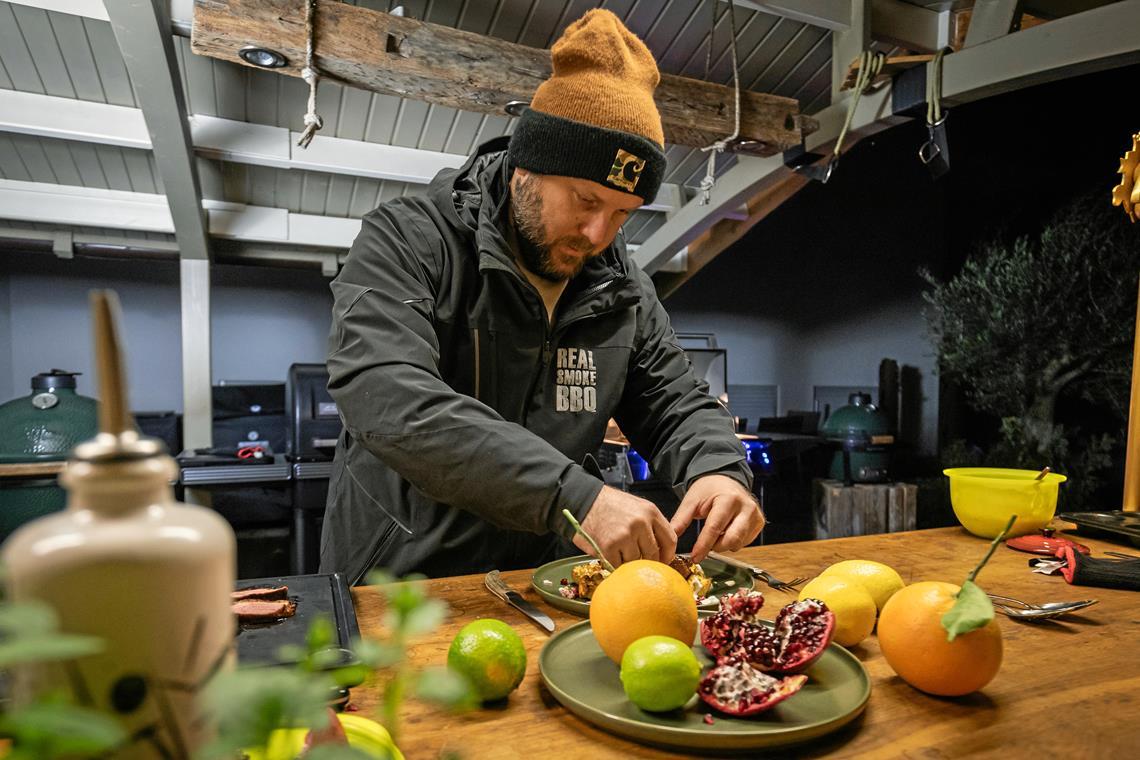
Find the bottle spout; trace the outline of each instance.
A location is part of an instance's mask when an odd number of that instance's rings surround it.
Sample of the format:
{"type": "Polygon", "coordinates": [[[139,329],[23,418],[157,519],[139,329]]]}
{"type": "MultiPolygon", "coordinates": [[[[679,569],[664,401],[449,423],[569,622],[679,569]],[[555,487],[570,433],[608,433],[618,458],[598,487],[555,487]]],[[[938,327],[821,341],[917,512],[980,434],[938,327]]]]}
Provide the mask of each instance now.
{"type": "Polygon", "coordinates": [[[161,441],[140,435],[130,414],[125,371],[125,356],[119,327],[121,311],[117,295],[112,290],[95,290],[90,296],[99,393],[99,432],[95,439],[78,445],[73,453],[76,460],[96,462],[130,460],[162,455],[166,452],[161,441]]]}

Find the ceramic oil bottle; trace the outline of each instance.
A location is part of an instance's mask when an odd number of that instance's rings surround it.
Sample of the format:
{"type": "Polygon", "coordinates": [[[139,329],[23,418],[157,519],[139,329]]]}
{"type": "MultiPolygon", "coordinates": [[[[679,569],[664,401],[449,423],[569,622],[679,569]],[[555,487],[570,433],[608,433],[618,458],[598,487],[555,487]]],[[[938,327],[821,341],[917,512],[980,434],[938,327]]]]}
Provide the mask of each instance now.
{"type": "Polygon", "coordinates": [[[105,651],[67,663],[21,668],[15,675],[14,696],[19,702],[50,690],[66,690],[76,703],[105,711],[120,720],[131,740],[115,757],[132,758],[187,758],[213,736],[213,721],[200,707],[198,695],[213,675],[233,666],[235,622],[228,599],[235,580],[235,537],[229,525],[212,510],[176,503],[171,486],[179,470],[159,441],[139,436],[129,415],[118,329],[118,301],[112,292],[95,292],[91,295],[100,386],[100,431],[95,439],[77,446],[60,480],[68,494],[67,510],[27,523],[6,542],[1,553],[10,600],[40,600],[57,611],[62,632],[90,635],[104,640],[105,651]]]}

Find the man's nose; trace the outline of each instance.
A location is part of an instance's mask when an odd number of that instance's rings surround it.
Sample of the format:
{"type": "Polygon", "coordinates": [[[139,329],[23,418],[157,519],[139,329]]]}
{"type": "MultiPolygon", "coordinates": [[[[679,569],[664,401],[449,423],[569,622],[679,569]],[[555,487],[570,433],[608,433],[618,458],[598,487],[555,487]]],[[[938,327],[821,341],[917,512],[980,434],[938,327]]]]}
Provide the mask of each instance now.
{"type": "Polygon", "coordinates": [[[608,243],[607,237],[609,233],[609,221],[607,217],[603,212],[587,214],[580,223],[579,229],[581,234],[587,238],[595,249],[601,248],[608,243]]]}

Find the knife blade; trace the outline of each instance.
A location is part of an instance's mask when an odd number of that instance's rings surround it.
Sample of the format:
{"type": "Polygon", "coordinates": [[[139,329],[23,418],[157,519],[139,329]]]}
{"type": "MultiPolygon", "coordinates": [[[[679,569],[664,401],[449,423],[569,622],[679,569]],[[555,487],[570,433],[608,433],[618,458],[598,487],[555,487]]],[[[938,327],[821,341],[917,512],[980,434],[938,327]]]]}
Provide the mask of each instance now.
{"type": "Polygon", "coordinates": [[[716,552],[710,551],[707,556],[713,559],[718,560],[724,563],[747,571],[755,575],[763,572],[761,569],[744,561],[716,552]]]}
{"type": "Polygon", "coordinates": [[[531,620],[551,634],[555,629],[555,623],[550,617],[507,585],[502,579],[498,570],[491,570],[485,577],[485,585],[492,594],[509,604],[521,612],[531,620]]]}

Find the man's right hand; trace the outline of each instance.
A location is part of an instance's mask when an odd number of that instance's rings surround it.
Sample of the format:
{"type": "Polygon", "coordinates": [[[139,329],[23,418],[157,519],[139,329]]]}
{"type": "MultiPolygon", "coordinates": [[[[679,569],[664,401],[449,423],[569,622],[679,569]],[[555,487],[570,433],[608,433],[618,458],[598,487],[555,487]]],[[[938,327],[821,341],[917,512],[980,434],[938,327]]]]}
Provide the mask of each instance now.
{"type": "MultiPolygon", "coordinates": [[[[583,529],[597,541],[604,555],[615,567],[625,562],[641,558],[657,560],[667,563],[673,559],[676,549],[677,535],[655,504],[649,501],[608,486],[603,487],[582,523],[583,529]]],[[[576,546],[589,554],[593,550],[581,535],[575,534],[573,541],[576,546]]]]}

